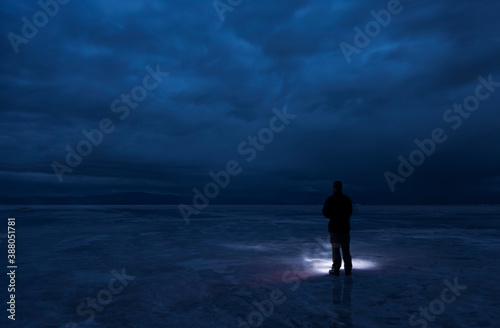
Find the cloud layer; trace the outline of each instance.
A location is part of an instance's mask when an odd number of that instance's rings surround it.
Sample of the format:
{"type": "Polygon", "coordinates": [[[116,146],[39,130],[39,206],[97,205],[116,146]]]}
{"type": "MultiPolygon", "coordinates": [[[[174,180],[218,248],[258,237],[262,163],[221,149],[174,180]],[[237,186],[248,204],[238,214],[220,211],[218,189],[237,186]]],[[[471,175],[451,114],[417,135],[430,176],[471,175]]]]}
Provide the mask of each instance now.
{"type": "MultiPolygon", "coordinates": [[[[69,1],[30,39],[23,36],[23,17],[33,23],[33,15],[42,9],[37,1],[19,1],[2,5],[0,26],[3,37],[0,81],[0,196],[54,195],[92,195],[112,192],[143,191],[183,197],[190,203],[193,187],[201,188],[211,179],[207,173],[224,169],[229,159],[241,162],[243,170],[213,202],[322,203],[331,190],[331,180],[343,179],[346,191],[356,203],[498,203],[500,193],[498,122],[500,122],[499,89],[462,120],[461,126],[453,130],[442,114],[475,93],[479,75],[500,82],[499,1],[401,1],[387,26],[380,26],[367,46],[351,54],[349,64],[340,46],[342,42],[355,46],[358,29],[367,33],[365,27],[375,19],[372,12],[382,15],[394,1],[244,1],[224,12],[222,22],[211,1],[69,1]],[[430,138],[434,128],[443,128],[448,138],[392,192],[384,174],[387,171],[398,174],[399,156],[406,158],[417,148],[413,140],[430,138]],[[273,139],[250,164],[238,153],[238,145],[267,126],[275,108],[281,111],[285,105],[297,118],[273,139]],[[85,137],[81,130],[97,129],[102,119],[109,119],[115,127],[60,183],[51,165],[56,161],[66,166],[67,145],[74,149],[85,137]],[[120,120],[120,113],[112,110],[113,101],[133,92],[135,89],[149,73],[147,67],[170,73],[135,106],[129,106],[129,116],[120,120]],[[28,42],[17,44],[18,54],[12,42],[14,33],[28,42]]],[[[137,87],[134,100],[143,96],[137,87]]]]}

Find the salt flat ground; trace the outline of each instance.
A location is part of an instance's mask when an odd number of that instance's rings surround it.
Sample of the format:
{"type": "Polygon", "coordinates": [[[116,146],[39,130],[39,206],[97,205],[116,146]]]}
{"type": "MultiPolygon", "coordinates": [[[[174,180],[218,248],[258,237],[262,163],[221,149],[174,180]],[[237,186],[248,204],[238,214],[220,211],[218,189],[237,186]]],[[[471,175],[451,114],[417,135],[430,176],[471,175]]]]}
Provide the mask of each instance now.
{"type": "MultiPolygon", "coordinates": [[[[2,279],[2,321],[10,327],[42,328],[47,327],[354,327],[500,327],[500,260],[500,206],[357,206],[351,221],[351,244],[354,266],[352,277],[328,277],[327,272],[331,263],[331,250],[327,237],[327,220],[321,216],[321,206],[210,206],[186,225],[176,206],[35,206],[30,210],[20,210],[15,207],[2,206],[0,212],[6,230],[8,217],[16,217],[16,322],[7,319],[7,276],[2,279]]],[[[6,234],[0,234],[0,245],[6,261],[7,247],[6,234]]]]}

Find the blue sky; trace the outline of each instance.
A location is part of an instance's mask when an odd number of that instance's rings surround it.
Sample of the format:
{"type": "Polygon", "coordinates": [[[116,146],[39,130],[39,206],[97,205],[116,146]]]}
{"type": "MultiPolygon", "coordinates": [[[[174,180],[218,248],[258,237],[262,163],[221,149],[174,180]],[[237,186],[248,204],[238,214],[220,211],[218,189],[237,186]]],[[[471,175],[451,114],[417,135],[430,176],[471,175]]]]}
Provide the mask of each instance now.
{"type": "Polygon", "coordinates": [[[371,204],[442,204],[497,203],[500,195],[499,109],[500,55],[499,1],[243,1],[145,1],[46,1],[45,12],[37,1],[4,2],[1,9],[0,168],[0,194],[3,198],[27,196],[79,196],[134,191],[149,192],[191,201],[194,187],[201,190],[211,179],[208,172],[225,170],[228,161],[237,160],[242,169],[212,202],[218,203],[274,202],[279,203],[322,203],[331,190],[332,180],[341,179],[353,202],[371,204]],[[296,117],[272,138],[250,163],[238,150],[239,145],[268,127],[277,110],[285,109],[296,117]],[[442,129],[447,138],[422,157],[414,140],[432,139],[434,129],[442,129]],[[67,164],[68,146],[77,152],[82,139],[79,164],[72,167],[67,164]],[[94,144],[81,132],[100,128],[100,124],[110,131],[94,134],[94,144]],[[398,171],[402,158],[409,163],[412,152],[415,166],[398,171]],[[56,162],[69,169],[59,179],[54,168],[56,162]],[[357,48],[346,58],[341,43],[357,48]],[[471,109],[454,109],[454,103],[471,109]]]}

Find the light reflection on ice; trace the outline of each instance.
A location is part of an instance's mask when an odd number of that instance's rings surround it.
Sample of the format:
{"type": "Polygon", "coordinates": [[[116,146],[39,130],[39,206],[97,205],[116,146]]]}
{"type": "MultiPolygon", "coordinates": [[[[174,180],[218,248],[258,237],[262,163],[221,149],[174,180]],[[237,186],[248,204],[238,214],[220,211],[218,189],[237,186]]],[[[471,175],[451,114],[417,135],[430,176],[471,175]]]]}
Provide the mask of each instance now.
{"type": "Polygon", "coordinates": [[[270,248],[266,246],[262,245],[257,245],[239,244],[224,244],[223,246],[234,249],[245,250],[252,250],[265,251],[270,250],[270,248]]]}
{"type": "MultiPolygon", "coordinates": [[[[307,263],[306,266],[310,267],[311,271],[316,273],[320,273],[322,274],[327,273],[331,269],[332,263],[331,259],[317,258],[313,258],[303,257],[303,261],[307,263]]],[[[353,270],[363,270],[372,269],[378,266],[376,263],[372,261],[359,259],[353,259],[353,270]]],[[[343,269],[343,263],[341,267],[343,269]]]]}

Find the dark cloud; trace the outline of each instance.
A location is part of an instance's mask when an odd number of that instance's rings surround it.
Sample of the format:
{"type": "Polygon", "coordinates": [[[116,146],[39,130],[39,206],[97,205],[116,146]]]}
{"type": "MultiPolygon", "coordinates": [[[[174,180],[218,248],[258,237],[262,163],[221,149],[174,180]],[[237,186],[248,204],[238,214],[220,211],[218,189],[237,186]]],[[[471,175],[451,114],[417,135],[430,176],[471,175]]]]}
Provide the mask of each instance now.
{"type": "Polygon", "coordinates": [[[342,41],[354,45],[355,27],[363,28],[373,18],[370,12],[386,9],[388,1],[243,1],[225,14],[222,23],[211,1],[72,1],[59,7],[59,12],[15,53],[8,37],[9,31],[21,35],[23,15],[30,20],[40,8],[35,0],[4,4],[1,11],[2,53],[0,87],[0,196],[34,196],[90,195],[128,191],[143,191],[178,196],[190,202],[193,187],[202,188],[210,179],[208,172],[223,170],[230,159],[239,161],[243,170],[213,203],[233,202],[238,203],[260,202],[321,203],[330,191],[332,179],[344,179],[345,189],[357,203],[467,203],[498,202],[500,158],[497,151],[500,91],[495,92],[455,130],[442,118],[445,111],[474,93],[480,75],[500,82],[498,1],[400,1],[404,9],[362,49],[347,62],[339,45],[342,41]],[[443,128],[448,137],[405,182],[396,184],[396,191],[391,193],[383,172],[397,173],[400,155],[407,158],[416,147],[414,140],[429,138],[434,128],[443,128]],[[59,182],[51,166],[54,160],[64,164],[68,145],[75,149],[84,136],[82,130],[96,129],[103,118],[111,119],[115,127],[76,168],[59,182]],[[269,125],[273,108],[284,109],[298,116],[248,164],[237,146],[269,125]],[[142,83],[150,67],[171,73],[123,118],[112,110],[112,102],[142,83]]]}

